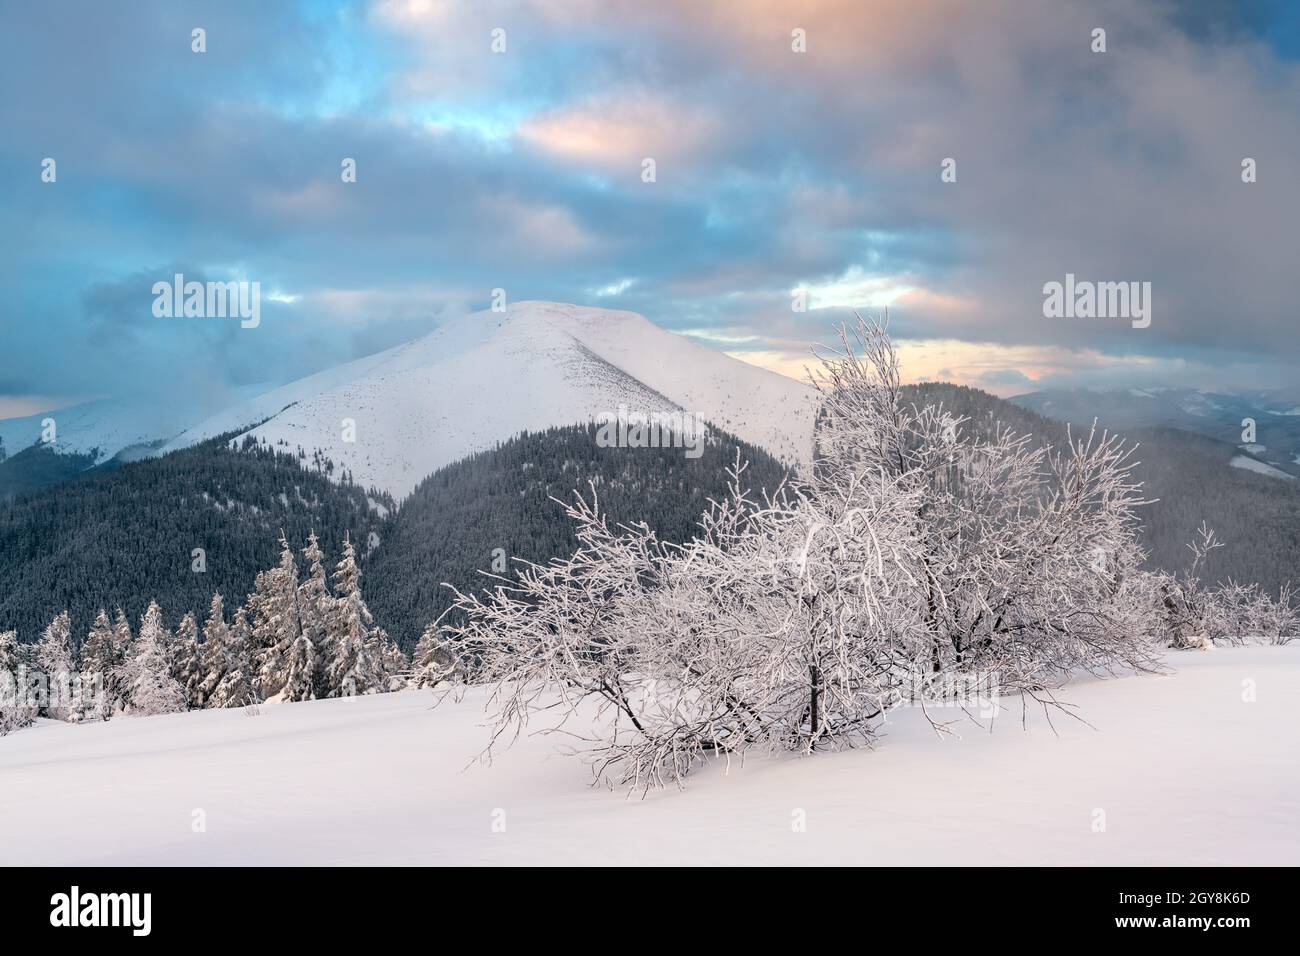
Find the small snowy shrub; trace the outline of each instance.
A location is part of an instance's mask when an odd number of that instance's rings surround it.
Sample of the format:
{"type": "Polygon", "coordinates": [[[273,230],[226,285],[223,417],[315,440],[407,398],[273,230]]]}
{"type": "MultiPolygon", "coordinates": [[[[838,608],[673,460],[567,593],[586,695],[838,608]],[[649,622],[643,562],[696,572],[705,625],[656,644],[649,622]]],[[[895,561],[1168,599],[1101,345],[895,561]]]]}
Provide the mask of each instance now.
{"type": "Polygon", "coordinates": [[[1189,568],[1181,578],[1155,573],[1150,578],[1158,581],[1159,598],[1164,610],[1160,623],[1162,637],[1169,648],[1207,650],[1218,644],[1235,645],[1256,644],[1285,645],[1300,637],[1300,612],[1295,605],[1295,595],[1289,584],[1282,587],[1276,600],[1261,591],[1257,585],[1243,585],[1232,582],[1212,587],[1205,586],[1200,577],[1212,552],[1222,546],[1215,532],[1203,523],[1198,530],[1197,539],[1187,545],[1194,555],[1189,568]]]}

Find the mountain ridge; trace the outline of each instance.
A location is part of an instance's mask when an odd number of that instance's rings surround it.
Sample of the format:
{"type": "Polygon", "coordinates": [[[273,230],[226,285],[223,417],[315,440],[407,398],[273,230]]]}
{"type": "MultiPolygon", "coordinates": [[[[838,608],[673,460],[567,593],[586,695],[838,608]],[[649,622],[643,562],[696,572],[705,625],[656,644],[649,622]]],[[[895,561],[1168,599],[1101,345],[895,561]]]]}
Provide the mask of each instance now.
{"type": "Polygon", "coordinates": [[[1101,390],[1085,389],[1048,389],[1010,397],[1012,403],[1057,420],[1085,426],[1095,419],[1112,430],[1171,427],[1237,446],[1240,459],[1232,465],[1276,478],[1300,477],[1300,416],[1295,413],[1295,396],[1287,392],[1223,393],[1191,388],[1155,387],[1146,389],[1101,390]]]}
{"type": "Polygon", "coordinates": [[[806,462],[811,454],[814,390],[782,375],[750,365],[657,326],[637,313],[529,300],[513,304],[505,313],[479,312],[453,319],[419,339],[286,385],[205,420],[160,447],[159,455],[231,431],[269,444],[320,452],[362,486],[376,486],[401,500],[433,471],[523,432],[599,420],[627,409],[639,414],[692,413],[791,464],[806,462]]]}

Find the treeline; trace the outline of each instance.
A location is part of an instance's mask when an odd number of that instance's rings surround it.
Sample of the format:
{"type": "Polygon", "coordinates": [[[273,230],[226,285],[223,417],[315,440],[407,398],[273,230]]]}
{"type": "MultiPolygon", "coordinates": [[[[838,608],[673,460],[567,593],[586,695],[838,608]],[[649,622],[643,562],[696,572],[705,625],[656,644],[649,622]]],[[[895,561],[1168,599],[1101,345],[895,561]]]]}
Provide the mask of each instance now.
{"type": "Polygon", "coordinates": [[[345,536],[341,559],[327,573],[327,559],[314,532],[302,550],[303,572],[285,536],[279,536],[279,563],[259,573],[247,601],[228,616],[221,593],[212,594],[204,619],[187,612],[171,631],[156,600],[150,602],[133,633],[128,616],[119,606],[111,616],[101,608],[83,641],[75,641],[69,613],[60,611],[34,645],[20,645],[13,630],[0,634],[0,733],[20,727],[39,716],[74,722],[177,712],[191,709],[241,707],[269,700],[296,701],[387,692],[402,688],[413,676],[407,659],[374,619],[361,593],[361,573],[354,544],[345,536]]]}

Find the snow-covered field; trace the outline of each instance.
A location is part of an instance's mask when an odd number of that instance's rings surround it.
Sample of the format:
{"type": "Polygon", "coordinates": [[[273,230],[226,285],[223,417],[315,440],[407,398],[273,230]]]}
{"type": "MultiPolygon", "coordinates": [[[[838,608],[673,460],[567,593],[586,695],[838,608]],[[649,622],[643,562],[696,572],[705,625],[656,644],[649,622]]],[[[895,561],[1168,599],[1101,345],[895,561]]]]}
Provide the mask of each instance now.
{"type": "Polygon", "coordinates": [[[47,722],[0,739],[0,864],[517,864],[521,863],[704,864],[766,863],[923,864],[1300,864],[1300,647],[1228,649],[1172,654],[1170,674],[1078,683],[1063,694],[1093,726],[1057,718],[1058,737],[1033,712],[1022,731],[1019,708],[1005,710],[993,735],[968,723],[960,741],[937,739],[915,712],[899,712],[877,750],[751,761],[743,768],[706,767],[684,792],[660,791],[643,800],[590,787],[586,765],[556,752],[558,737],[532,737],[499,754],[494,764],[467,766],[484,740],[481,693],[431,710],[428,692],[262,707],[259,715],[214,710],[77,727],[47,722]]]}

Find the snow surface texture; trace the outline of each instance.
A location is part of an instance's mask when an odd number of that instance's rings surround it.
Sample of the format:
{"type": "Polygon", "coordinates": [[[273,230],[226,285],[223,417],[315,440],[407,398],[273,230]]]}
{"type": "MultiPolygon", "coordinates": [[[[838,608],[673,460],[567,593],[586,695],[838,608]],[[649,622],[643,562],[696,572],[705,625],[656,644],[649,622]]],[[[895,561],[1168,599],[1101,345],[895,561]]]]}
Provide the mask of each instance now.
{"type": "Polygon", "coordinates": [[[364,488],[373,485],[401,499],[435,469],[529,430],[591,421],[618,414],[622,404],[632,414],[693,413],[792,464],[807,461],[811,454],[814,406],[812,389],[794,380],[748,364],[660,328],[636,313],[543,302],[518,302],[504,313],[480,312],[454,319],[415,341],[300,380],[233,407],[191,429],[164,446],[162,453],[265,420],[250,433],[274,445],[322,451],[364,488]],[[355,420],[355,441],[345,441],[343,421],[355,420]]]}
{"type": "Polygon", "coordinates": [[[467,765],[485,743],[481,690],[432,710],[429,692],[269,706],[252,718],[243,711],[204,711],[80,726],[45,722],[0,739],[0,778],[5,781],[0,827],[0,865],[165,864],[669,864],[804,863],[877,864],[1294,865],[1300,862],[1300,761],[1300,648],[1258,648],[1170,654],[1171,675],[1080,682],[1062,693],[1094,727],[1057,717],[1058,738],[1032,710],[1022,731],[1019,706],[1005,709],[992,735],[967,722],[960,740],[938,740],[915,711],[897,712],[877,750],[752,760],[743,768],[711,765],[692,777],[688,790],[655,792],[643,800],[588,786],[589,769],[577,759],[557,753],[559,737],[530,737],[499,753],[493,765],[467,765]],[[193,832],[194,811],[204,810],[206,832],[193,832]],[[791,828],[797,810],[806,814],[806,833],[791,828]],[[1243,700],[1250,680],[1257,700],[1243,700]],[[1093,829],[1104,810],[1105,832],[1093,829]]]}

